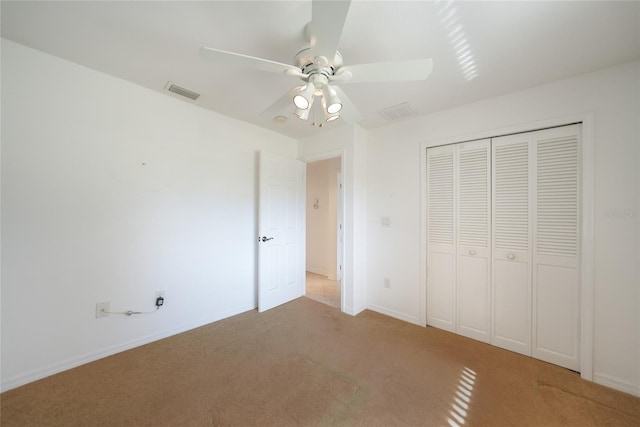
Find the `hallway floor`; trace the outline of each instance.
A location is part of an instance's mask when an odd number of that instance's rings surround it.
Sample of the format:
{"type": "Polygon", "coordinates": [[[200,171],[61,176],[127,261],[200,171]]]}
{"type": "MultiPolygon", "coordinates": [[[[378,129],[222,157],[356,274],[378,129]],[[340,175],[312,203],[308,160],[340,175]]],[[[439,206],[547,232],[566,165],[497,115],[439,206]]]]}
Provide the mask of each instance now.
{"type": "Polygon", "coordinates": [[[312,299],[334,307],[340,308],[341,304],[341,289],[340,282],[328,279],[327,277],[316,273],[306,272],[306,289],[305,296],[312,299]]]}

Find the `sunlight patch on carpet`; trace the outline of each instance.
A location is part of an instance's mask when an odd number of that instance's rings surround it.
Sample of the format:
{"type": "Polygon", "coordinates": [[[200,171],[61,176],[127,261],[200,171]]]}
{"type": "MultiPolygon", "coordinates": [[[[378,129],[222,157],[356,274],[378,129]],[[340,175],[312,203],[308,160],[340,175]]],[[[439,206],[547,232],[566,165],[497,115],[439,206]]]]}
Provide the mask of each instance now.
{"type": "Polygon", "coordinates": [[[476,372],[466,367],[462,371],[457,386],[449,414],[450,415],[447,419],[448,424],[452,427],[460,427],[464,425],[467,418],[467,414],[472,399],[476,376],[476,372]]]}

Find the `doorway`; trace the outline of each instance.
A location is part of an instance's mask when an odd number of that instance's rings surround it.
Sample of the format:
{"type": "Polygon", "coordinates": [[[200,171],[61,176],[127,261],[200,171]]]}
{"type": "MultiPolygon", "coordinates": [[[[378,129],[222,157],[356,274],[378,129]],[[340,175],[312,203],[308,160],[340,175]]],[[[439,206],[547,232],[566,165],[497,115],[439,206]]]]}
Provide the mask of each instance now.
{"type": "Polygon", "coordinates": [[[315,300],[341,309],[342,250],[342,244],[342,204],[341,158],[337,157],[307,163],[306,202],[306,279],[305,296],[315,300]]]}

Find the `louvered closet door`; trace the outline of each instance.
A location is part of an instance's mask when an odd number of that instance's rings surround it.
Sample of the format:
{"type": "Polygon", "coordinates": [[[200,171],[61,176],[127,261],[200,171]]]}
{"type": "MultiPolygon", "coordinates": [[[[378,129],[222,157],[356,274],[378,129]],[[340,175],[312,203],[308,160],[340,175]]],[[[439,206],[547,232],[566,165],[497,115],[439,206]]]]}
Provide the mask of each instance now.
{"type": "Polygon", "coordinates": [[[454,161],[455,145],[427,149],[427,324],[455,333],[455,293],[456,271],[455,246],[455,193],[455,169],[454,161]]]}
{"type": "Polygon", "coordinates": [[[579,279],[578,270],[580,182],[579,177],[579,155],[580,129],[578,124],[536,132],[534,136],[535,152],[535,164],[534,231],[533,276],[533,357],[575,370],[579,370],[579,279]]]}
{"type": "Polygon", "coordinates": [[[492,331],[491,344],[531,356],[531,267],[532,223],[530,197],[530,186],[531,182],[529,165],[532,134],[519,134],[492,139],[492,331]]]}
{"type": "Polygon", "coordinates": [[[490,342],[490,244],[490,206],[491,202],[490,189],[490,139],[457,144],[457,313],[456,333],[485,342],[490,342]]]}

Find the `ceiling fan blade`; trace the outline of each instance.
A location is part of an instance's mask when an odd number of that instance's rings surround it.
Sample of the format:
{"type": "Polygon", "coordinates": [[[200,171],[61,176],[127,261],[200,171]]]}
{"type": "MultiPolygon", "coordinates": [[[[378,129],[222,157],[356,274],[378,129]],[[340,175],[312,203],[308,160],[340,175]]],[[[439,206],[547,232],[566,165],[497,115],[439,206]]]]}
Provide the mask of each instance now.
{"type": "Polygon", "coordinates": [[[314,0],[312,4],[312,16],[310,32],[311,40],[310,46],[313,57],[325,57],[330,65],[333,64],[337,49],[351,1],[349,0],[314,0]]]}
{"type": "Polygon", "coordinates": [[[205,47],[200,48],[200,56],[204,59],[227,65],[238,66],[245,67],[267,72],[292,75],[297,76],[305,76],[298,67],[265,59],[227,51],[205,47]]]}
{"type": "Polygon", "coordinates": [[[342,103],[343,107],[339,113],[341,118],[345,123],[352,124],[358,123],[363,118],[361,114],[352,102],[341,88],[337,86],[332,86],[342,103]]]}
{"type": "Polygon", "coordinates": [[[420,59],[416,60],[387,62],[364,64],[342,67],[337,70],[336,75],[332,77],[332,80],[354,83],[387,82],[392,81],[411,81],[424,80],[431,74],[433,67],[433,61],[430,59],[420,59]]]}
{"type": "Polygon", "coordinates": [[[293,98],[297,91],[299,90],[300,86],[296,86],[286,93],[279,99],[270,106],[263,112],[261,113],[261,117],[271,120],[273,120],[277,115],[281,115],[288,107],[289,110],[286,115],[290,117],[292,109],[293,103],[293,98]]]}

